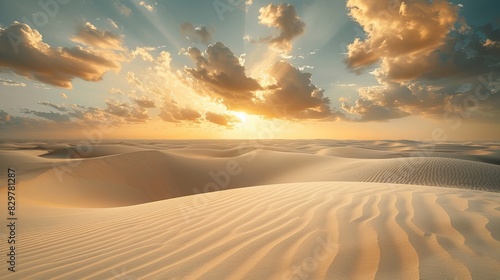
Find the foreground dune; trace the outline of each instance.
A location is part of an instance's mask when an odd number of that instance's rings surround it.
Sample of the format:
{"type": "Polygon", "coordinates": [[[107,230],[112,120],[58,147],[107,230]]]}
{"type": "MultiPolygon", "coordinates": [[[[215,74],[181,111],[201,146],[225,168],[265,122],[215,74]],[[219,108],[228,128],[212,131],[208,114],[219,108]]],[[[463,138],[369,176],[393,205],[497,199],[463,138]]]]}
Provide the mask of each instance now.
{"type": "Polygon", "coordinates": [[[478,191],[407,185],[390,186],[376,183],[318,182],[259,186],[184,197],[127,207],[101,209],[23,208],[22,231],[18,272],[15,279],[253,279],[496,279],[500,270],[500,194],[478,191]]]}
{"type": "MultiPolygon", "coordinates": [[[[0,142],[0,194],[5,208],[7,181],[5,170],[12,167],[17,173],[17,273],[8,272],[5,263],[0,271],[0,278],[4,279],[498,279],[500,271],[500,146],[496,143],[458,143],[432,144],[410,141],[293,141],[278,140],[250,143],[246,141],[157,141],[111,142],[95,145],[70,142],[0,142]]],[[[7,254],[6,242],[0,249],[0,254],[7,254]]],[[[0,218],[6,222],[6,212],[2,210],[0,218]]]]}

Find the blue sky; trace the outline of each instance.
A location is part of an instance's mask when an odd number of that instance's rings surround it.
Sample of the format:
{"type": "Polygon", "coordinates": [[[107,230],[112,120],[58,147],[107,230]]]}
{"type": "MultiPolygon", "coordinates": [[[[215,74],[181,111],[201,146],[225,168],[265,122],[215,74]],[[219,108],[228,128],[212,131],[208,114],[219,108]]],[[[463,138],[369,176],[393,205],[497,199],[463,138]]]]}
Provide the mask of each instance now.
{"type": "Polygon", "coordinates": [[[80,138],[84,130],[102,129],[103,122],[114,131],[103,133],[107,138],[257,138],[261,127],[281,127],[273,130],[272,138],[433,139],[433,131],[445,129],[447,139],[499,139],[498,124],[500,101],[496,89],[500,76],[499,14],[494,1],[411,1],[385,0],[374,3],[367,0],[255,1],[229,0],[203,1],[140,1],[44,0],[40,1],[0,1],[0,130],[4,138],[80,138]],[[12,37],[19,48],[20,55],[11,51],[12,37]]]}

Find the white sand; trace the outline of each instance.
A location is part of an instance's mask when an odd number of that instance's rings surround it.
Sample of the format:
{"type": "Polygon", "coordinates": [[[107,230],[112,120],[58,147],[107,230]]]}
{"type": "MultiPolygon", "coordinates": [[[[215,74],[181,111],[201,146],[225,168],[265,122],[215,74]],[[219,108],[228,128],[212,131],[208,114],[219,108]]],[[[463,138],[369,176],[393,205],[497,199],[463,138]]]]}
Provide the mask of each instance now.
{"type": "MultiPolygon", "coordinates": [[[[468,145],[450,144],[436,145],[431,152],[426,144],[401,141],[354,142],[314,141],[283,141],[252,142],[241,141],[198,141],[134,142],[73,148],[66,143],[2,143],[0,154],[1,169],[15,168],[18,174],[18,264],[16,273],[9,273],[4,262],[0,271],[1,279],[394,279],[497,279],[500,274],[500,192],[500,173],[500,166],[488,163],[497,160],[498,146],[494,143],[468,145]],[[411,157],[419,150],[423,157],[411,157]]],[[[6,202],[6,177],[1,173],[1,206],[6,202]]],[[[0,253],[5,256],[8,247],[4,241],[0,253]]],[[[6,220],[3,210],[1,220],[6,220]]]]}

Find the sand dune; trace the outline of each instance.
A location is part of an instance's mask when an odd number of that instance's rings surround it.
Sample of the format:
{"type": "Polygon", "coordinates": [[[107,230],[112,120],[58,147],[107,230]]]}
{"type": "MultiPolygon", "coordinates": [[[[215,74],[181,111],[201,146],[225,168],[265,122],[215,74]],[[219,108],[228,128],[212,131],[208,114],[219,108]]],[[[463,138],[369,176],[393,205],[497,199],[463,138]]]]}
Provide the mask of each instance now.
{"type": "MultiPolygon", "coordinates": [[[[5,268],[0,271],[0,278],[4,279],[496,279],[500,272],[500,165],[494,164],[498,159],[499,144],[493,143],[452,143],[434,144],[411,141],[328,141],[324,140],[202,141],[150,141],[106,142],[95,145],[78,142],[0,142],[0,168],[14,168],[18,175],[18,272],[10,275],[5,268]]],[[[0,194],[6,198],[6,173],[0,173],[0,194]]],[[[6,254],[7,246],[0,246],[0,254],[6,254]]],[[[3,210],[0,218],[6,220],[3,210]]]]}
{"type": "Polygon", "coordinates": [[[16,279],[115,279],[120,276],[136,279],[294,279],[449,279],[496,279],[500,270],[500,194],[477,191],[406,185],[389,186],[375,183],[310,182],[245,188],[173,199],[127,207],[102,209],[24,208],[23,219],[22,257],[16,279]],[[26,213],[37,209],[38,215],[26,213]]]}
{"type": "Polygon", "coordinates": [[[252,151],[246,150],[239,156],[230,156],[238,153],[233,150],[215,151],[210,157],[205,150],[202,156],[181,156],[177,152],[145,150],[82,160],[78,159],[69,162],[54,161],[45,169],[39,169],[36,178],[25,181],[24,198],[76,207],[105,207],[130,205],[195,194],[202,192],[268,184],[319,181],[379,182],[397,184],[410,184],[500,191],[500,166],[478,162],[444,158],[407,158],[373,159],[344,158],[303,153],[288,153],[257,149],[252,151]],[[235,170],[231,175],[228,166],[235,170]],[[59,196],[53,196],[52,193],[59,193],[59,196]]]}

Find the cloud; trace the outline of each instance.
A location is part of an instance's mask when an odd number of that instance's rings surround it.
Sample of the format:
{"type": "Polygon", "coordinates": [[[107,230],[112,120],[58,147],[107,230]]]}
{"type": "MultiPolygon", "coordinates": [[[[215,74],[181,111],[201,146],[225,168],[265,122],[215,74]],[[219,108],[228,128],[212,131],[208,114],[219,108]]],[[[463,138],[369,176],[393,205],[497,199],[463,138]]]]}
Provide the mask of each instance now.
{"type": "Polygon", "coordinates": [[[309,73],[303,72],[289,63],[284,61],[280,61],[274,63],[268,70],[269,75],[276,81],[275,85],[271,86],[265,95],[265,99],[258,104],[257,108],[265,108],[266,112],[262,113],[269,117],[278,116],[275,109],[280,108],[280,113],[285,117],[290,117],[300,119],[319,119],[333,116],[334,112],[329,108],[330,100],[324,96],[324,90],[319,88],[313,84],[311,79],[312,75],[309,73]]]}
{"type": "Polygon", "coordinates": [[[267,69],[266,74],[274,82],[267,86],[262,86],[259,81],[246,75],[246,71],[232,51],[223,44],[219,42],[208,47],[206,51],[202,52],[196,48],[191,48],[186,52],[196,63],[196,68],[186,68],[187,72],[195,79],[191,86],[193,87],[195,92],[212,96],[216,102],[224,104],[231,111],[243,111],[251,114],[260,115],[271,118],[316,119],[329,118],[334,119],[341,117],[340,113],[329,109],[330,100],[324,96],[324,91],[313,84],[311,79],[312,75],[301,71],[289,63],[283,61],[277,62],[267,69]]]}
{"type": "Polygon", "coordinates": [[[26,85],[25,83],[19,82],[14,81],[9,79],[4,79],[0,78],[0,85],[6,86],[17,87],[25,87],[26,85]]]}
{"type": "Polygon", "coordinates": [[[404,112],[397,108],[390,108],[382,106],[377,104],[371,100],[362,99],[358,99],[353,107],[346,103],[342,103],[342,108],[348,112],[354,114],[360,115],[362,117],[359,119],[355,119],[355,121],[385,121],[387,120],[401,118],[409,116],[409,114],[404,112]]]}
{"type": "Polygon", "coordinates": [[[208,30],[206,26],[201,26],[195,27],[192,23],[186,22],[185,22],[180,25],[180,32],[182,36],[186,37],[191,41],[195,43],[202,43],[206,45],[207,45],[211,42],[212,38],[212,32],[208,30]]]}
{"type": "Polygon", "coordinates": [[[130,85],[133,85],[137,87],[142,89],[143,88],[143,84],[136,76],[134,72],[129,71],[126,75],[126,79],[130,85]]]}
{"type": "Polygon", "coordinates": [[[106,49],[123,50],[123,46],[122,45],[123,41],[122,37],[113,33],[109,31],[105,31],[97,29],[96,27],[89,22],[86,22],[85,25],[79,27],[75,36],[71,37],[72,41],[84,44],[89,46],[106,49]]]}
{"type": "Polygon", "coordinates": [[[133,99],[133,100],[139,107],[144,108],[156,108],[154,100],[151,100],[143,98],[144,99],[133,99]]]}
{"type": "Polygon", "coordinates": [[[145,122],[149,119],[149,116],[146,109],[142,107],[135,107],[130,105],[122,102],[111,100],[106,101],[107,108],[103,111],[115,116],[121,117],[130,123],[145,122]]]}
{"type": "Polygon", "coordinates": [[[65,112],[68,111],[66,108],[59,105],[55,104],[52,103],[47,101],[42,101],[44,102],[37,102],[37,104],[44,105],[52,108],[57,110],[61,112],[65,112]]]}
{"type": "Polygon", "coordinates": [[[34,128],[46,128],[50,121],[44,120],[36,119],[28,117],[13,116],[2,110],[0,110],[0,130],[15,128],[29,129],[34,128]]]}
{"type": "Polygon", "coordinates": [[[119,89],[115,88],[111,88],[108,92],[111,94],[124,95],[123,91],[119,89]]]}
{"type": "Polygon", "coordinates": [[[130,8],[125,5],[118,2],[119,3],[115,3],[114,5],[118,12],[123,15],[128,17],[129,16],[131,15],[132,11],[130,8]]]}
{"type": "Polygon", "coordinates": [[[350,0],[346,3],[351,17],[362,26],[366,34],[366,39],[356,38],[353,43],[348,46],[348,52],[346,62],[347,66],[356,71],[360,71],[367,67],[378,64],[378,68],[373,72],[379,81],[405,82],[417,79],[424,80],[432,80],[449,78],[458,79],[468,76],[487,73],[497,69],[500,62],[500,45],[496,47],[494,43],[500,36],[500,30],[495,30],[490,23],[480,27],[468,26],[464,19],[458,16],[459,7],[444,0],[432,1],[423,0],[404,2],[386,0],[382,1],[350,0]]]}
{"type": "Polygon", "coordinates": [[[206,112],[205,115],[205,119],[210,122],[221,126],[231,127],[236,123],[240,121],[237,117],[225,114],[220,114],[212,112],[206,112]]]}
{"type": "Polygon", "coordinates": [[[13,128],[21,128],[25,129],[34,128],[61,128],[69,130],[77,128],[88,128],[97,127],[102,128],[103,125],[117,127],[128,124],[149,122],[150,118],[147,111],[148,104],[139,102],[142,106],[122,102],[114,100],[107,100],[105,108],[87,107],[76,104],[66,104],[63,106],[57,105],[46,101],[37,103],[55,109],[60,112],[45,112],[29,109],[22,109],[21,113],[38,117],[34,118],[22,116],[13,116],[0,109],[0,129],[13,128]]]}
{"type": "Polygon", "coordinates": [[[444,44],[445,39],[457,20],[458,16],[458,7],[444,0],[429,1],[423,0],[404,2],[385,0],[380,1],[360,0],[347,0],[347,7],[352,18],[361,25],[366,34],[366,39],[357,38],[353,43],[348,46],[348,56],[346,61],[349,67],[356,68],[366,67],[383,60],[383,63],[389,64],[396,59],[412,58],[428,54],[444,44]]]}
{"type": "Polygon", "coordinates": [[[23,108],[22,113],[27,114],[31,114],[48,120],[56,122],[68,122],[71,120],[69,116],[70,115],[60,113],[52,112],[43,112],[34,110],[24,109],[23,108]]]}
{"type": "MultiPolygon", "coordinates": [[[[461,82],[467,85],[450,83],[445,86],[440,84],[437,86],[429,85],[418,81],[402,85],[395,83],[387,83],[377,86],[359,88],[359,97],[352,106],[346,99],[341,99],[342,108],[350,113],[359,115],[361,117],[356,121],[382,121],[409,116],[422,116],[432,118],[443,118],[450,114],[459,114],[463,117],[479,119],[493,119],[500,116],[500,96],[497,92],[493,82],[488,84],[477,83],[479,80],[472,78],[461,82]]],[[[489,77],[483,81],[487,82],[493,77],[489,77]]]]}
{"type": "Polygon", "coordinates": [[[336,82],[337,83],[333,83],[330,85],[334,86],[343,87],[356,87],[359,85],[352,83],[349,84],[336,82]]]}
{"type": "Polygon", "coordinates": [[[28,78],[33,79],[52,85],[65,88],[72,88],[71,80],[75,78],[79,78],[88,81],[99,81],[108,70],[119,70],[120,66],[119,62],[125,59],[113,52],[86,49],[79,46],[71,48],[54,48],[43,42],[42,36],[37,30],[31,29],[28,25],[17,22],[15,22],[6,28],[0,28],[0,67],[11,70],[17,74],[28,78]]]}
{"type": "MultiPolygon", "coordinates": [[[[471,96],[464,84],[478,85],[478,78],[500,70],[500,44],[495,43],[500,39],[500,30],[494,29],[492,24],[476,27],[468,25],[464,18],[459,17],[458,6],[443,0],[430,1],[422,0],[403,2],[386,0],[382,1],[350,0],[346,3],[351,17],[360,24],[366,34],[366,39],[357,38],[348,47],[346,65],[357,72],[377,64],[376,69],[371,72],[377,79],[380,85],[358,89],[359,97],[354,103],[342,99],[342,108],[348,112],[359,116],[359,121],[380,121],[414,115],[432,117],[440,117],[451,112],[458,112],[462,114],[467,111],[464,105],[456,106],[471,96]]],[[[482,110],[474,113],[467,112],[471,117],[484,119],[498,115],[500,104],[496,102],[498,94],[493,94],[487,101],[479,102],[478,108],[482,110]]]]}
{"type": "Polygon", "coordinates": [[[152,62],[153,61],[153,57],[152,56],[149,52],[155,50],[155,48],[153,47],[136,47],[136,49],[135,50],[131,52],[131,54],[133,58],[137,57],[141,57],[143,60],[152,62]]]}
{"type": "Polygon", "coordinates": [[[0,110],[0,124],[5,124],[7,122],[11,121],[12,117],[11,115],[10,115],[6,112],[2,110],[0,110]]]}
{"type": "Polygon", "coordinates": [[[110,26],[114,28],[114,29],[118,29],[119,28],[118,26],[113,19],[109,18],[107,18],[107,20],[110,26]]]}
{"type": "Polygon", "coordinates": [[[229,107],[238,106],[242,103],[250,102],[253,96],[252,92],[261,88],[258,82],[254,79],[247,77],[244,66],[240,65],[239,60],[230,49],[220,42],[217,42],[216,44],[208,46],[207,50],[203,52],[196,48],[189,48],[187,53],[196,63],[196,68],[186,68],[186,71],[192,75],[199,82],[209,87],[211,93],[220,98],[224,99],[229,107]]]}
{"type": "Polygon", "coordinates": [[[73,112],[69,112],[68,115],[79,120],[81,125],[87,126],[89,127],[102,125],[103,124],[117,126],[134,123],[144,123],[150,120],[147,109],[142,107],[115,100],[106,100],[106,108],[87,107],[75,104],[69,105],[73,112]]]}
{"type": "Polygon", "coordinates": [[[191,122],[200,123],[202,115],[197,111],[191,108],[187,107],[181,107],[175,100],[171,99],[165,101],[158,116],[163,120],[167,122],[179,123],[180,122],[191,122]]]}
{"type": "Polygon", "coordinates": [[[261,41],[269,43],[274,47],[282,51],[289,52],[292,48],[291,41],[296,37],[304,33],[305,29],[305,24],[297,14],[294,6],[290,4],[278,4],[280,5],[269,4],[268,6],[260,8],[259,22],[267,26],[277,28],[279,31],[279,35],[275,36],[270,36],[265,38],[261,38],[261,41]]]}
{"type": "Polygon", "coordinates": [[[139,5],[144,7],[144,8],[150,12],[153,12],[154,11],[154,7],[152,5],[145,3],[147,2],[141,1],[140,0],[139,5]]]}

